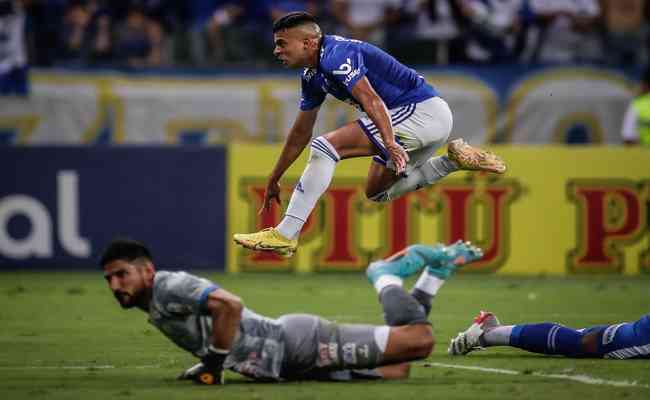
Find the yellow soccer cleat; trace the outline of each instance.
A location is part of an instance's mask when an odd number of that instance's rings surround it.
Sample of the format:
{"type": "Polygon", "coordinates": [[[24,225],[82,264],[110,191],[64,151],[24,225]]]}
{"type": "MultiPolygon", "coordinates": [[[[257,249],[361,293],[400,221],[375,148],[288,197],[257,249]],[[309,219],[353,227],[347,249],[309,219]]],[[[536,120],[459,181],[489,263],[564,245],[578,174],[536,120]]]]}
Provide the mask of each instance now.
{"type": "Polygon", "coordinates": [[[460,138],[448,142],[448,158],[458,165],[461,170],[473,170],[490,172],[502,174],[506,171],[506,166],[503,160],[498,156],[488,151],[473,147],[466,143],[464,139],[460,138]]]}
{"type": "Polygon", "coordinates": [[[233,238],[236,243],[241,245],[246,248],[256,250],[272,251],[281,256],[289,259],[295,253],[298,243],[298,239],[291,240],[284,237],[274,228],[266,228],[259,232],[248,234],[234,234],[233,238]]]}

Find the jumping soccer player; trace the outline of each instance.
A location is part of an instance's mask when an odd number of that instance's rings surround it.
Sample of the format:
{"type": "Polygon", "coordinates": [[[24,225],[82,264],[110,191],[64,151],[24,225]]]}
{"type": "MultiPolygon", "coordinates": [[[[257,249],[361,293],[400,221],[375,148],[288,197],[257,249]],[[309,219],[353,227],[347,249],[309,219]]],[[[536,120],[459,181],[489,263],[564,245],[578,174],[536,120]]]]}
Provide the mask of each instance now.
{"type": "Polygon", "coordinates": [[[428,317],[433,297],[444,282],[458,267],[482,257],[481,250],[467,243],[459,242],[449,246],[414,245],[388,259],[372,263],[367,270],[367,277],[377,290],[383,308],[386,325],[338,324],[310,314],[292,314],[273,319],[259,315],[244,306],[240,298],[208,280],[183,272],[156,271],[149,251],[143,244],[129,240],[115,240],[105,249],[100,262],[108,285],[123,309],[137,307],[148,313],[150,322],[177,345],[201,359],[200,363],[190,368],[179,377],[206,384],[222,384],[224,368],[258,380],[272,381],[315,379],[332,380],[348,380],[356,378],[406,378],[409,373],[409,361],[427,357],[433,349],[434,341],[428,317]],[[402,279],[422,271],[410,295],[402,289],[402,279]]]}
{"type": "Polygon", "coordinates": [[[459,333],[457,337],[452,339],[448,351],[449,355],[465,355],[472,351],[494,346],[510,346],[536,353],[581,358],[600,358],[617,359],[650,358],[650,313],[631,323],[620,323],[612,325],[604,325],[575,330],[556,323],[521,324],[515,325],[502,325],[493,313],[481,311],[472,324],[466,331],[459,333]]]}
{"type": "Polygon", "coordinates": [[[274,55],[289,68],[304,68],[301,79],[302,89],[300,109],[280,156],[267,182],[262,210],[267,210],[274,199],[280,205],[280,191],[279,180],[311,140],[311,153],[307,166],[294,190],[284,217],[278,226],[250,234],[234,234],[234,241],[248,249],[272,251],[285,257],[291,257],[297,248],[299,232],[320,197],[327,189],[333,176],[336,165],[340,160],[354,157],[375,156],[369,170],[365,193],[370,200],[381,202],[392,200],[404,194],[432,184],[456,170],[474,170],[502,173],[507,169],[504,162],[493,154],[470,146],[460,138],[449,142],[447,155],[432,157],[437,149],[446,143],[452,128],[452,114],[447,104],[422,77],[380,49],[370,44],[337,36],[323,35],[319,26],[311,15],[303,12],[295,12],[286,15],[275,22],[273,28],[275,46],[274,55]],[[312,135],[319,108],[328,93],[364,112],[366,116],[312,140],[312,135]]]}

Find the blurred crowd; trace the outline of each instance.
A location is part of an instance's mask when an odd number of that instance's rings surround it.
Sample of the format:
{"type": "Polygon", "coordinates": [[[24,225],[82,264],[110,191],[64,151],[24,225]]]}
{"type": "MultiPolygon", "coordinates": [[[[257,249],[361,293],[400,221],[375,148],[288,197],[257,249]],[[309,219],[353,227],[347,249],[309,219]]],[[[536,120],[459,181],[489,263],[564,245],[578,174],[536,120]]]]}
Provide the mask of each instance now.
{"type": "MultiPolygon", "coordinates": [[[[296,0],[14,0],[13,12],[24,13],[27,55],[30,64],[37,66],[67,65],[88,66],[123,65],[134,67],[210,67],[248,65],[265,67],[273,65],[271,27],[273,20],[290,11],[305,10],[318,17],[325,32],[369,41],[385,49],[405,63],[438,65],[462,63],[480,64],[501,63],[586,63],[641,66],[649,62],[649,0],[296,0]]],[[[0,43],[3,39],[4,25],[0,23],[0,43]]]]}

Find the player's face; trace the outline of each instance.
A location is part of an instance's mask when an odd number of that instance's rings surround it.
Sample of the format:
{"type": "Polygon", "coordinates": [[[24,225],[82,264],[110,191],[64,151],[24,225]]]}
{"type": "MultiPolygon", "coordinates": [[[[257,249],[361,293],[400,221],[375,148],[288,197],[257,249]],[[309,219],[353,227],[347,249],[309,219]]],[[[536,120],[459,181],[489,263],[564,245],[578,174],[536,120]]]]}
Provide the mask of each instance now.
{"type": "Polygon", "coordinates": [[[138,261],[130,262],[123,260],[114,260],[104,266],[104,276],[109,286],[115,297],[123,308],[131,308],[137,305],[145,294],[147,286],[146,283],[146,267],[134,264],[138,261]]]}
{"type": "Polygon", "coordinates": [[[279,31],[274,34],[274,55],[287,67],[291,68],[304,67],[308,67],[313,57],[313,53],[314,49],[313,40],[309,38],[301,28],[291,28],[279,31]]]}

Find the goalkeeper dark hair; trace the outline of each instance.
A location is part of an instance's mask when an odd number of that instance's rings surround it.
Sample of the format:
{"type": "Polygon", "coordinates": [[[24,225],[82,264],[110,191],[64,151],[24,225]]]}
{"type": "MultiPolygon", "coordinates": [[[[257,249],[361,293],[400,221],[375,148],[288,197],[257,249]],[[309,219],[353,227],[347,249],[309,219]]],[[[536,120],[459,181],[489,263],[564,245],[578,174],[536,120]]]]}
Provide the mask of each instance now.
{"type": "Polygon", "coordinates": [[[151,261],[153,260],[150,252],[146,246],[142,243],[128,238],[116,238],[110,242],[102,254],[100,260],[100,266],[103,267],[109,263],[116,260],[124,260],[130,262],[139,259],[145,259],[151,261]]]}
{"type": "Polygon", "coordinates": [[[281,30],[288,29],[307,24],[313,24],[318,25],[315,17],[308,13],[300,11],[295,11],[297,12],[292,12],[285,15],[276,20],[273,25],[273,34],[281,30]]]}

